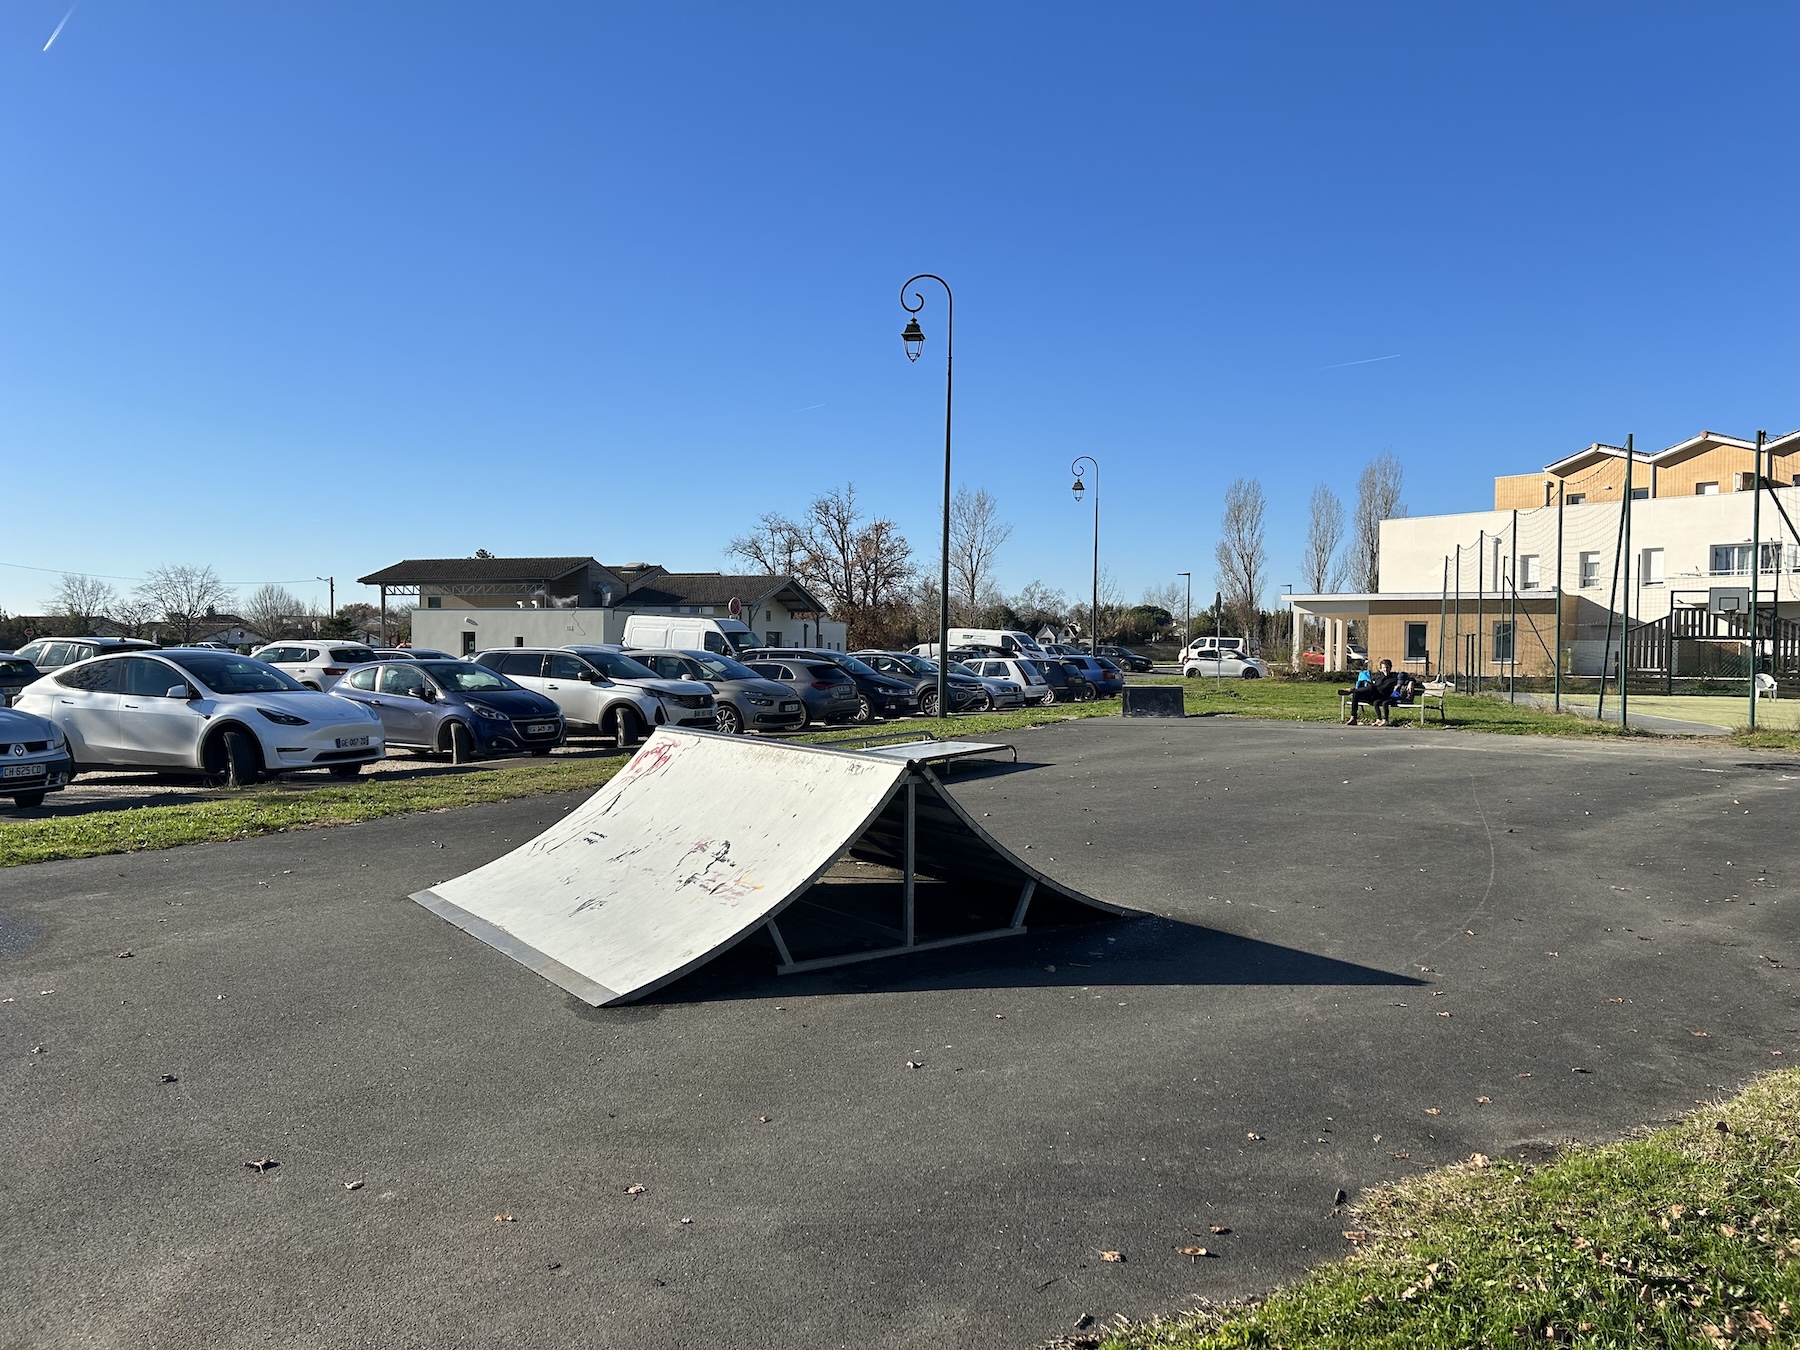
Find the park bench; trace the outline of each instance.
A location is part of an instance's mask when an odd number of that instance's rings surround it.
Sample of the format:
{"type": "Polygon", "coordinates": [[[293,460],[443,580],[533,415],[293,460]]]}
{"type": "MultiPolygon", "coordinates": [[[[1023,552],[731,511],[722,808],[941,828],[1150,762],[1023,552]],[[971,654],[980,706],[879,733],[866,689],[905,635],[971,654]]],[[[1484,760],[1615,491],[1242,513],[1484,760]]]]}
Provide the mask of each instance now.
{"type": "MultiPolygon", "coordinates": [[[[1428,681],[1423,683],[1421,691],[1413,702],[1389,705],[1387,720],[1391,723],[1396,722],[1401,714],[1408,712],[1416,713],[1421,724],[1425,722],[1427,709],[1435,704],[1441,723],[1447,722],[1446,711],[1446,694],[1455,690],[1454,681],[1428,681]]],[[[1340,689],[1340,720],[1348,715],[1351,689],[1340,689]]]]}

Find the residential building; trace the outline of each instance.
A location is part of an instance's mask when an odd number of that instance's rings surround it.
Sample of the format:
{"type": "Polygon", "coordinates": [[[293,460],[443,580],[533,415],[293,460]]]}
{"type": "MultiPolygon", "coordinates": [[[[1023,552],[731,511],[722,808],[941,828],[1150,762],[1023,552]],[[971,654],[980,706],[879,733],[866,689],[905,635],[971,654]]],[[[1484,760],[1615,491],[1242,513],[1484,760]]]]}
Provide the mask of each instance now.
{"type": "Polygon", "coordinates": [[[712,572],[674,573],[654,564],[603,565],[590,557],[408,559],[358,580],[380,589],[384,620],[391,597],[412,598],[412,642],[461,654],[501,646],[552,646],[579,643],[618,643],[630,614],[687,614],[741,619],[768,645],[796,645],[845,649],[846,626],[829,618],[823,603],[792,576],[741,575],[712,572]]]}
{"type": "Polygon", "coordinates": [[[1565,672],[1592,675],[1612,668],[1627,641],[1631,668],[1676,677],[1721,669],[1720,650],[1746,651],[1753,554],[1765,665],[1800,668],[1800,431],[1777,437],[1766,445],[1760,511],[1754,487],[1754,441],[1707,432],[1652,454],[1596,443],[1535,473],[1496,477],[1493,510],[1382,521],[1378,589],[1375,593],[1292,596],[1296,641],[1310,618],[1321,628],[1332,667],[1349,622],[1366,622],[1370,656],[1422,674],[1548,675],[1557,661],[1565,672]],[[1753,516],[1760,514],[1760,552],[1753,537],[1753,516]]]}

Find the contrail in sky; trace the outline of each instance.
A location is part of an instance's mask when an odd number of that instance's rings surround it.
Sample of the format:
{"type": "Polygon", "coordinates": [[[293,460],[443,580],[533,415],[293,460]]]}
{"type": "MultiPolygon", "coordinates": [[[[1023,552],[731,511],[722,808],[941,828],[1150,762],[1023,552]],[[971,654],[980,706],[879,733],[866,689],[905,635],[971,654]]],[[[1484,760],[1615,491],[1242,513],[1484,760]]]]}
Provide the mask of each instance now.
{"type": "Polygon", "coordinates": [[[63,19],[57,26],[42,49],[46,53],[55,41],[74,12],[76,7],[72,6],[63,19]]]}
{"type": "Polygon", "coordinates": [[[1401,354],[1396,354],[1347,362],[1315,368],[1317,370],[1328,370],[1395,359],[1401,354]]]}
{"type": "Polygon", "coordinates": [[[822,407],[827,406],[824,402],[819,404],[810,405],[796,411],[807,411],[822,407]]]}

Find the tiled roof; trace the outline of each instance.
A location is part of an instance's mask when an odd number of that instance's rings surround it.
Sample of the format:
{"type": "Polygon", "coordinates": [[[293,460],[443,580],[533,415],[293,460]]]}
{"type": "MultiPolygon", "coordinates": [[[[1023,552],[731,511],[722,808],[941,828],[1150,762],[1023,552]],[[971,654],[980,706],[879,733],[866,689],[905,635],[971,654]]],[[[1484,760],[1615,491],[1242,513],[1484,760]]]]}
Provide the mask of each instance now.
{"type": "Polygon", "coordinates": [[[364,585],[414,585],[425,584],[543,582],[557,579],[580,568],[599,565],[593,558],[576,556],[555,557],[408,559],[357,580],[364,585]]]}
{"type": "Polygon", "coordinates": [[[644,585],[632,589],[629,594],[616,600],[622,606],[672,606],[676,605],[723,606],[736,597],[749,607],[789,586],[810,598],[810,594],[790,576],[772,575],[733,575],[717,573],[695,573],[691,574],[659,573],[644,585]]]}

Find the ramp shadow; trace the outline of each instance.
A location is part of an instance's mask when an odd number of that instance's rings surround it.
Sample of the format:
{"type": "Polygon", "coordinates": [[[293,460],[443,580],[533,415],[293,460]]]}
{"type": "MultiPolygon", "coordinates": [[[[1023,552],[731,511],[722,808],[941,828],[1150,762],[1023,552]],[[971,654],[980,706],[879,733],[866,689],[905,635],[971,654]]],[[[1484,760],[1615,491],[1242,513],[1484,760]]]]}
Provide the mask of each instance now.
{"type": "Polygon", "coordinates": [[[1048,925],[1035,924],[1022,936],[885,958],[861,964],[785,976],[773,972],[779,956],[765,931],[758,931],[715,960],[652,995],[645,1003],[661,1004],[941,990],[1158,986],[1418,986],[1425,982],[1414,977],[1162,917],[1083,919],[1058,916],[1048,925]]]}

